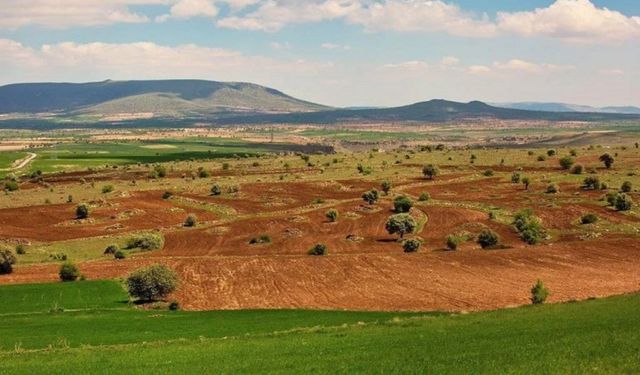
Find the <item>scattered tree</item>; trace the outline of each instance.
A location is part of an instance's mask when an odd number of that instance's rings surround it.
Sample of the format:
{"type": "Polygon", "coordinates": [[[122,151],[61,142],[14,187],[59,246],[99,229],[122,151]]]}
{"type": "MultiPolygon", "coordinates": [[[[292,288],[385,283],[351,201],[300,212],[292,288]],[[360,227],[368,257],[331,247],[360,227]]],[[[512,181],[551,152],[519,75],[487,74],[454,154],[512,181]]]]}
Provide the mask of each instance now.
{"type": "Polygon", "coordinates": [[[80,276],[80,272],[76,265],[70,262],[66,262],[61,265],[59,272],[59,277],[63,282],[76,281],[80,276]]]}
{"type": "Polygon", "coordinates": [[[554,194],[558,192],[559,190],[558,185],[554,184],[550,184],[547,186],[546,193],[550,194],[554,194]]]}
{"type": "Polygon", "coordinates": [[[522,177],[522,182],[525,188],[525,190],[528,190],[529,189],[530,181],[529,177],[524,177],[523,179],[522,177]]]}
{"type": "Polygon", "coordinates": [[[389,217],[385,225],[387,232],[392,235],[395,234],[399,234],[401,240],[405,233],[413,233],[417,226],[416,221],[410,215],[406,214],[397,214],[389,217]]]}
{"type": "Polygon", "coordinates": [[[550,157],[554,156],[556,155],[556,151],[552,149],[551,149],[547,151],[547,155],[550,157]]]}
{"type": "Polygon", "coordinates": [[[408,239],[403,242],[403,249],[405,253],[417,252],[420,248],[421,247],[421,243],[419,240],[415,239],[408,239]]]}
{"type": "Polygon", "coordinates": [[[120,260],[127,258],[125,252],[121,250],[118,250],[113,254],[115,259],[120,260]]]}
{"type": "Polygon", "coordinates": [[[631,209],[633,205],[633,202],[630,196],[624,193],[619,193],[616,197],[614,204],[616,210],[621,211],[627,211],[631,209]]]}
{"type": "Polygon", "coordinates": [[[578,164],[575,164],[571,170],[571,173],[574,174],[579,175],[583,173],[583,169],[584,169],[582,165],[578,164]]]}
{"type": "Polygon", "coordinates": [[[126,247],[128,249],[133,249],[138,248],[142,250],[152,250],[161,249],[164,244],[164,240],[161,235],[153,233],[145,233],[128,237],[126,247]]]}
{"type": "Polygon", "coordinates": [[[484,249],[488,249],[496,247],[500,243],[500,238],[498,234],[489,229],[485,229],[478,235],[478,239],[477,241],[480,246],[484,249]]]}
{"type": "Polygon", "coordinates": [[[628,193],[632,191],[632,183],[629,181],[625,181],[621,186],[620,191],[624,193],[628,193]]]}
{"type": "Polygon", "coordinates": [[[589,176],[584,179],[583,183],[582,188],[586,190],[596,190],[600,189],[601,185],[599,178],[595,176],[589,176]]]}
{"type": "Polygon", "coordinates": [[[513,172],[511,178],[511,182],[515,184],[519,183],[521,179],[521,174],[517,172],[513,172]]]}
{"type": "Polygon", "coordinates": [[[459,237],[454,235],[449,235],[446,240],[446,244],[448,249],[453,250],[457,250],[458,247],[460,243],[461,242],[459,237]]]}
{"type": "Polygon", "coordinates": [[[543,304],[546,300],[549,294],[548,290],[544,285],[542,281],[538,279],[535,285],[532,287],[531,292],[531,300],[532,304],[543,304]]]}
{"type": "Polygon", "coordinates": [[[410,211],[413,205],[413,203],[410,198],[407,197],[403,195],[399,196],[394,199],[394,208],[395,212],[400,213],[406,213],[410,211]]]}
{"type": "Polygon", "coordinates": [[[88,218],[89,214],[89,209],[87,205],[85,204],[79,204],[76,208],[76,218],[79,219],[84,219],[88,218]]]}
{"type": "Polygon", "coordinates": [[[328,249],[326,245],[324,244],[317,244],[308,250],[308,255],[317,256],[324,256],[328,254],[328,249]]]}
{"type": "Polygon", "coordinates": [[[541,220],[537,217],[533,215],[533,211],[530,209],[526,209],[520,211],[515,214],[513,224],[523,240],[527,243],[532,245],[537,243],[544,237],[545,233],[541,220]]]}
{"type": "Polygon", "coordinates": [[[610,169],[615,161],[613,157],[607,153],[605,153],[599,157],[599,160],[604,164],[607,169],[610,169]]]}
{"type": "Polygon", "coordinates": [[[4,248],[0,248],[0,275],[5,274],[9,274],[13,272],[13,266],[17,261],[16,257],[11,250],[4,248]]]}
{"type": "Polygon", "coordinates": [[[425,192],[422,192],[420,195],[418,200],[421,201],[427,201],[431,198],[430,197],[429,193],[425,192]]]}
{"type": "Polygon", "coordinates": [[[568,170],[572,167],[575,162],[573,158],[569,156],[565,156],[559,160],[559,163],[562,169],[567,170],[568,170]]]}
{"type": "Polygon", "coordinates": [[[392,185],[391,181],[387,180],[384,180],[381,184],[381,188],[385,195],[388,195],[389,191],[392,189],[392,185]]]}
{"type": "Polygon", "coordinates": [[[423,167],[423,175],[428,178],[432,180],[433,179],[439,174],[439,170],[436,166],[432,164],[429,164],[423,167]]]}
{"type": "Polygon", "coordinates": [[[594,223],[598,221],[598,216],[594,215],[596,214],[589,213],[582,216],[580,221],[581,221],[582,224],[590,224],[594,223]]]}
{"type": "Polygon", "coordinates": [[[178,278],[176,272],[164,265],[155,264],[151,266],[136,270],[129,275],[126,281],[127,288],[130,295],[143,301],[153,301],[165,298],[177,288],[178,284],[178,278]]]}
{"type": "Polygon", "coordinates": [[[196,226],[197,222],[197,219],[195,215],[193,214],[189,214],[185,220],[183,225],[186,227],[192,227],[196,226]]]}
{"type": "Polygon", "coordinates": [[[118,245],[114,244],[107,246],[104,251],[103,254],[107,255],[112,255],[116,253],[116,252],[120,250],[118,245]]]}
{"type": "Polygon", "coordinates": [[[372,205],[376,203],[379,197],[379,194],[377,190],[373,189],[366,192],[362,194],[362,199],[369,204],[372,205]]]}
{"type": "Polygon", "coordinates": [[[168,191],[165,191],[162,196],[162,199],[166,200],[171,198],[173,195],[173,193],[168,191]]]}
{"type": "Polygon", "coordinates": [[[334,209],[331,209],[327,211],[325,215],[329,222],[336,222],[339,216],[339,215],[338,211],[334,209]]]}
{"type": "Polygon", "coordinates": [[[101,190],[102,193],[105,194],[112,192],[114,190],[114,186],[112,185],[104,185],[101,190]]]}

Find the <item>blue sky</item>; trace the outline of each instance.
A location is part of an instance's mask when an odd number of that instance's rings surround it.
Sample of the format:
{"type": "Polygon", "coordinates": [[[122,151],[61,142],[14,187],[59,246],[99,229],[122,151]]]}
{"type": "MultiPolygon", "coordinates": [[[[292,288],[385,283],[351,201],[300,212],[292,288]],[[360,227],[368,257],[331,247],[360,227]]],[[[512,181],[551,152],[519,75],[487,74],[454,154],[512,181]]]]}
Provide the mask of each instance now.
{"type": "Polygon", "coordinates": [[[335,106],[364,105],[390,106],[437,98],[465,101],[478,100],[493,102],[522,101],[556,101],[595,105],[640,105],[640,2],[635,0],[308,0],[32,0],[26,1],[0,0],[0,84],[40,81],[67,81],[76,82],[113,79],[199,78],[226,81],[249,81],[274,87],[301,98],[335,106]]]}

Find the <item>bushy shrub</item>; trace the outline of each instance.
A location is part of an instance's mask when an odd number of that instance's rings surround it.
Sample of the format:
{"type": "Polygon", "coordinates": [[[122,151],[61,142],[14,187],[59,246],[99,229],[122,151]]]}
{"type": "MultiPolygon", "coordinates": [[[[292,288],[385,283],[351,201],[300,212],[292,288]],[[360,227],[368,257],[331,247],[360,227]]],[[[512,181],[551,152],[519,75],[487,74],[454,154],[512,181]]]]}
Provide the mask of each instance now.
{"type": "Polygon", "coordinates": [[[104,185],[101,190],[103,194],[106,194],[112,192],[114,190],[114,186],[112,185],[104,185]]]}
{"type": "Polygon", "coordinates": [[[565,156],[559,160],[559,163],[562,169],[567,170],[568,170],[572,167],[575,162],[573,158],[569,156],[565,156]]]}
{"type": "Polygon", "coordinates": [[[394,199],[394,208],[395,212],[400,213],[406,213],[410,211],[413,205],[413,202],[408,197],[401,195],[403,196],[399,196],[394,199]]]}
{"type": "Polygon", "coordinates": [[[633,202],[630,196],[624,193],[619,193],[616,197],[614,204],[614,207],[619,211],[627,211],[631,209],[633,205],[633,202]]]}
{"type": "Polygon", "coordinates": [[[575,164],[571,170],[571,173],[574,174],[578,175],[582,174],[584,169],[582,165],[578,164],[575,164]]]}
{"type": "Polygon", "coordinates": [[[419,240],[415,239],[408,239],[403,242],[403,249],[405,253],[417,252],[420,248],[421,247],[421,243],[419,240]]]}
{"type": "Polygon", "coordinates": [[[80,272],[77,266],[70,262],[66,262],[61,265],[59,272],[59,277],[63,282],[76,281],[80,276],[80,272]]]}
{"type": "Polygon", "coordinates": [[[375,204],[379,197],[379,194],[377,190],[373,189],[364,193],[363,192],[362,198],[364,201],[371,205],[375,204]]]}
{"type": "Polygon", "coordinates": [[[453,235],[449,235],[446,240],[446,245],[448,249],[453,250],[457,250],[458,247],[461,241],[461,239],[457,236],[453,235]]]}
{"type": "Polygon", "coordinates": [[[430,200],[430,196],[429,193],[425,192],[422,192],[419,197],[418,200],[423,202],[426,201],[430,200]]]}
{"type": "Polygon", "coordinates": [[[537,157],[537,161],[542,162],[542,161],[546,161],[547,157],[546,159],[546,156],[542,155],[540,155],[537,157]]]}
{"type": "Polygon", "coordinates": [[[525,188],[525,190],[528,190],[530,184],[530,180],[529,177],[524,177],[523,179],[522,177],[522,182],[525,188]]]}
{"type": "Polygon", "coordinates": [[[124,259],[126,258],[126,254],[125,252],[121,250],[118,250],[113,254],[115,259],[119,260],[124,259]]]}
{"type": "Polygon", "coordinates": [[[120,250],[118,245],[113,244],[108,246],[107,246],[104,251],[103,254],[107,254],[111,255],[116,253],[116,252],[120,250]]]}
{"type": "Polygon", "coordinates": [[[266,234],[263,234],[257,237],[254,237],[249,240],[249,244],[260,244],[271,243],[271,238],[270,236],[266,234]]]}
{"type": "Polygon", "coordinates": [[[556,155],[556,151],[552,149],[551,149],[547,151],[547,155],[550,157],[554,156],[556,155]]]}
{"type": "Polygon", "coordinates": [[[337,210],[333,209],[331,209],[327,211],[325,215],[328,221],[331,222],[336,222],[338,218],[339,214],[337,210]]]}
{"type": "Polygon", "coordinates": [[[381,189],[387,196],[392,187],[392,185],[391,181],[387,180],[383,180],[381,184],[381,189]]]}
{"type": "Polygon", "coordinates": [[[542,240],[545,234],[544,228],[542,226],[541,221],[538,217],[534,216],[532,211],[529,209],[524,209],[515,214],[513,224],[523,240],[524,241],[529,244],[535,244],[542,240]]]}
{"type": "Polygon", "coordinates": [[[554,184],[550,184],[547,186],[546,193],[550,194],[554,194],[558,192],[559,190],[558,185],[554,184]]]}
{"type": "Polygon", "coordinates": [[[628,193],[632,191],[632,183],[629,181],[625,181],[621,186],[620,191],[624,193],[628,193]]]}
{"type": "Polygon", "coordinates": [[[478,240],[477,241],[480,246],[484,249],[488,249],[493,248],[499,245],[500,239],[499,235],[491,230],[487,229],[481,232],[478,236],[478,240]]]}
{"type": "Polygon", "coordinates": [[[178,301],[172,301],[169,305],[168,307],[170,311],[176,311],[180,310],[180,305],[178,301]]]}
{"type": "Polygon", "coordinates": [[[223,163],[222,164],[222,170],[229,170],[230,166],[230,164],[226,162],[225,162],[223,163]]]}
{"type": "Polygon", "coordinates": [[[590,214],[586,214],[581,217],[581,223],[584,224],[590,224],[594,223],[598,221],[598,216],[594,215],[596,214],[588,213],[590,214]]]}
{"type": "Polygon", "coordinates": [[[432,164],[429,164],[424,166],[422,171],[424,176],[430,179],[434,179],[439,173],[439,168],[432,164]]]}
{"type": "Polygon", "coordinates": [[[417,226],[417,224],[414,219],[410,215],[406,214],[397,214],[389,217],[385,224],[385,228],[389,234],[399,234],[401,239],[403,238],[404,234],[409,233],[413,233],[417,226]]]}
{"type": "Polygon", "coordinates": [[[152,233],[142,233],[144,234],[133,235],[127,239],[126,248],[131,249],[138,248],[142,250],[152,250],[161,249],[164,244],[164,240],[162,236],[158,234],[152,233]]]}
{"type": "Polygon", "coordinates": [[[599,157],[599,160],[604,164],[607,169],[611,168],[614,162],[615,161],[613,157],[607,153],[605,153],[599,157]]]}
{"type": "Polygon", "coordinates": [[[323,256],[328,254],[328,249],[326,245],[324,244],[317,244],[307,251],[309,255],[318,256],[323,256]]]}
{"type": "Polygon", "coordinates": [[[211,194],[217,196],[222,194],[222,190],[220,186],[216,184],[214,184],[211,189],[211,194]]]}
{"type": "Polygon", "coordinates": [[[547,288],[546,288],[541,280],[537,280],[536,284],[532,287],[531,292],[531,300],[532,304],[543,304],[546,300],[549,294],[549,292],[547,288]]]}
{"type": "Polygon", "coordinates": [[[127,289],[130,295],[143,301],[153,301],[161,299],[174,292],[178,285],[178,276],[173,270],[163,265],[156,264],[151,266],[136,270],[129,275],[126,281],[127,289]]]}
{"type": "Polygon", "coordinates": [[[89,209],[87,205],[85,204],[80,204],[76,207],[76,211],[75,211],[77,220],[78,219],[83,219],[88,218],[89,214],[89,209]]]}
{"type": "Polygon", "coordinates": [[[589,176],[584,179],[582,187],[586,190],[596,190],[600,189],[601,185],[599,178],[595,176],[589,176]]]}
{"type": "Polygon", "coordinates": [[[615,205],[615,201],[617,197],[618,193],[616,193],[610,192],[612,193],[608,193],[605,195],[605,199],[610,207],[615,205]]]}
{"type": "Polygon", "coordinates": [[[490,177],[494,175],[494,173],[492,169],[488,169],[483,172],[483,176],[490,177]]]}
{"type": "Polygon", "coordinates": [[[150,171],[149,176],[151,178],[164,178],[166,175],[166,167],[162,165],[158,164],[154,165],[153,169],[150,171]]]}
{"type": "Polygon", "coordinates": [[[17,261],[16,257],[11,250],[4,248],[0,248],[0,274],[9,274],[13,272],[13,266],[17,261]]]}
{"type": "Polygon", "coordinates": [[[19,186],[17,182],[15,181],[9,180],[4,182],[4,190],[9,191],[15,191],[19,189],[19,186]]]}
{"type": "Polygon", "coordinates": [[[520,182],[521,176],[521,174],[516,172],[513,172],[511,178],[511,182],[516,184],[520,182]]]}
{"type": "Polygon", "coordinates": [[[171,198],[173,195],[173,193],[168,191],[167,191],[163,193],[162,198],[162,199],[166,200],[171,198]]]}
{"type": "Polygon", "coordinates": [[[189,214],[185,220],[183,224],[186,227],[192,227],[196,226],[197,222],[197,217],[193,214],[189,214]]]}
{"type": "Polygon", "coordinates": [[[18,255],[22,255],[26,254],[26,246],[23,244],[17,244],[15,250],[16,254],[18,255]]]}

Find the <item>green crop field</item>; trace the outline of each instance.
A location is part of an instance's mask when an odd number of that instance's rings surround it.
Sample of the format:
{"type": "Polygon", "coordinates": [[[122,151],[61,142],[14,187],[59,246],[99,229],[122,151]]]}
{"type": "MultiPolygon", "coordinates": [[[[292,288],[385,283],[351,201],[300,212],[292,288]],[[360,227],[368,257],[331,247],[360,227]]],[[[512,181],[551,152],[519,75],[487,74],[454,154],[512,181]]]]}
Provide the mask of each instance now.
{"type": "Polygon", "coordinates": [[[253,144],[242,140],[209,138],[205,140],[189,139],[169,139],[156,141],[88,143],[63,143],[52,147],[29,149],[39,156],[30,164],[30,170],[40,170],[44,172],[85,169],[91,167],[103,167],[107,165],[120,165],[142,163],[150,163],[187,160],[228,158],[236,156],[254,155],[268,152],[288,150],[288,146],[283,144],[253,144]]]}
{"type": "Polygon", "coordinates": [[[3,325],[0,341],[0,373],[192,373],[197,371],[211,373],[481,373],[495,374],[516,373],[574,373],[630,374],[640,372],[640,320],[637,316],[640,295],[628,295],[582,302],[519,308],[468,314],[322,311],[294,310],[258,310],[191,312],[135,309],[126,303],[126,295],[116,281],[85,282],[6,286],[0,288],[3,325]],[[65,308],[64,312],[49,311],[51,306],[65,308]]]}

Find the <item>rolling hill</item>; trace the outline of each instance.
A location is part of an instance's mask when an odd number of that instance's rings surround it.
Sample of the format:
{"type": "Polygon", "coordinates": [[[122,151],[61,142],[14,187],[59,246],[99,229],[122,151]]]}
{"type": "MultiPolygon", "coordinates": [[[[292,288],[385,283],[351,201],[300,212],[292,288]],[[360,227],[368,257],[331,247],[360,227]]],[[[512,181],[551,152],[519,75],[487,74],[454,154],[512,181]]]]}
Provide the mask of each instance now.
{"type": "Polygon", "coordinates": [[[640,114],[640,108],[633,106],[617,106],[599,107],[562,103],[555,103],[551,102],[547,103],[543,102],[517,102],[515,103],[493,103],[491,104],[497,107],[538,111],[565,112],[580,112],[603,113],[634,114],[640,114]]]}
{"type": "Polygon", "coordinates": [[[531,120],[554,121],[595,121],[618,120],[631,120],[640,119],[640,115],[578,112],[567,112],[535,111],[495,107],[479,101],[464,103],[436,99],[404,106],[388,108],[358,109],[338,109],[315,112],[242,116],[217,120],[216,123],[261,123],[322,124],[360,122],[420,122],[439,123],[459,121],[496,119],[497,120],[531,120]]]}
{"type": "Polygon", "coordinates": [[[84,83],[37,83],[15,84],[0,87],[0,113],[44,113],[51,112],[63,114],[94,114],[105,115],[121,113],[152,113],[158,116],[166,116],[179,117],[208,115],[218,113],[281,113],[316,111],[330,109],[324,106],[297,99],[276,90],[255,84],[238,82],[221,82],[198,80],[108,81],[84,83]]]}

